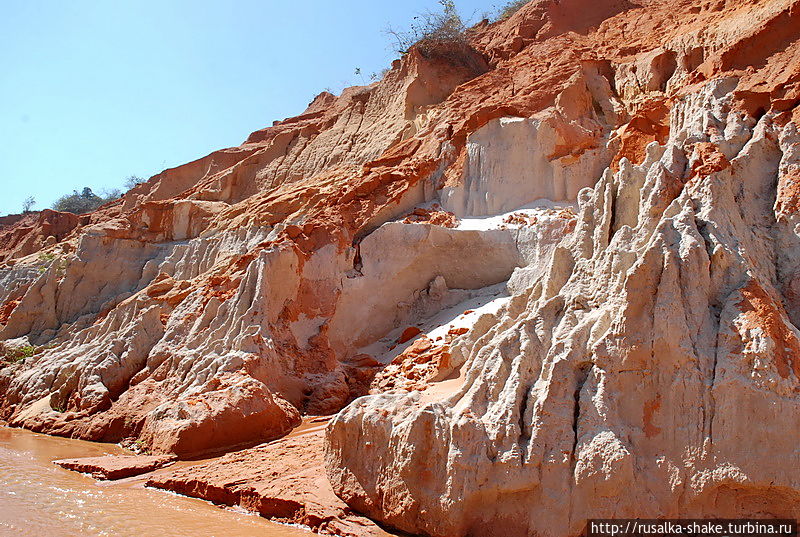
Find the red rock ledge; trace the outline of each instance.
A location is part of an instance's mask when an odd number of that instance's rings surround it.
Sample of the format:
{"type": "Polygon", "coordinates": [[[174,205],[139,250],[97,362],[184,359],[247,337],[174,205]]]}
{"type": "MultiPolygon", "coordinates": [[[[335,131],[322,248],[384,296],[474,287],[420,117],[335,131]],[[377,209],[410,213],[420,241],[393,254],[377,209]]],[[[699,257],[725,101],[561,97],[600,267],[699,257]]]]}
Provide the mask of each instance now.
{"type": "Polygon", "coordinates": [[[391,536],[370,520],[355,513],[335,495],[325,473],[323,462],[323,432],[321,426],[311,430],[252,448],[227,454],[219,458],[156,473],[148,479],[147,485],[206,500],[219,505],[237,506],[279,522],[302,524],[321,534],[349,537],[391,536]]]}
{"type": "Polygon", "coordinates": [[[57,460],[52,462],[57,465],[69,470],[90,474],[97,479],[116,480],[136,476],[156,470],[176,460],[176,456],[168,455],[149,456],[145,455],[135,455],[131,456],[107,456],[57,460]]]}

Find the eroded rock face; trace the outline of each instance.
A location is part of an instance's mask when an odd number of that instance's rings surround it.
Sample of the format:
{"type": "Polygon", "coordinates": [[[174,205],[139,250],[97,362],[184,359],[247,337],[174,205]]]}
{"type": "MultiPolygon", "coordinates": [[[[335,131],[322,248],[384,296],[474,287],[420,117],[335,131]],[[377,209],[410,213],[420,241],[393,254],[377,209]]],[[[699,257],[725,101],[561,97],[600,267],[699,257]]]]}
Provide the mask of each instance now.
{"type": "Polygon", "coordinates": [[[557,111],[540,118],[500,118],[492,121],[468,137],[466,162],[462,179],[455,186],[445,186],[441,194],[444,208],[452,211],[458,216],[483,216],[504,213],[540,199],[559,201],[574,201],[582,188],[593,185],[596,179],[611,162],[612,152],[602,125],[592,120],[586,120],[587,126],[566,121],[557,111]]]}
{"type": "MultiPolygon", "coordinates": [[[[327,466],[335,491],[352,506],[395,527],[434,536],[489,535],[501,523],[505,535],[577,535],[592,517],[797,517],[800,512],[800,473],[767,461],[782,460],[792,468],[799,462],[792,433],[800,424],[800,378],[796,361],[799,333],[793,322],[797,243],[789,184],[796,168],[800,135],[786,113],[776,109],[754,118],[742,109],[740,77],[720,77],[672,96],[666,144],[651,141],[640,164],[622,157],[615,171],[607,168],[595,186],[578,193],[578,222],[574,233],[560,243],[551,259],[536,276],[516,286],[510,301],[479,328],[451,344],[456,374],[419,392],[374,395],[359,399],[342,411],[328,427],[327,466]]],[[[670,84],[647,82],[640,88],[650,91],[670,84]]],[[[662,63],[645,59],[652,69],[662,69],[662,63]]]]}
{"type": "MultiPolygon", "coordinates": [[[[7,262],[0,269],[0,339],[28,358],[0,362],[0,416],[15,426],[97,440],[131,442],[189,459],[280,438],[299,425],[303,415],[335,414],[327,431],[325,460],[332,489],[345,501],[314,524],[331,532],[353,509],[404,531],[437,536],[489,535],[500,523],[508,535],[578,535],[587,517],[798,516],[800,487],[794,435],[798,413],[800,292],[798,223],[800,56],[796,1],[537,1],[527,4],[506,21],[479,25],[469,31],[470,46],[427,56],[414,48],[376,84],[318,96],[304,113],[252,134],[245,143],[162,173],[62,232],[47,234],[29,220],[2,222],[0,241],[7,262]]],[[[251,463],[265,458],[259,447],[226,460],[232,468],[249,467],[227,503],[277,502],[302,521],[308,498],[286,500],[251,463]]],[[[228,478],[204,466],[162,485],[177,490],[212,491],[228,478]]],[[[266,450],[271,458],[302,448],[294,441],[266,450]]],[[[319,451],[301,470],[321,477],[319,451]]]]}
{"type": "Polygon", "coordinates": [[[81,217],[53,212],[4,220],[0,248],[8,262],[0,271],[0,335],[12,349],[35,349],[35,356],[5,364],[0,377],[1,414],[9,423],[41,431],[107,441],[138,441],[154,451],[193,457],[280,437],[299,424],[301,414],[331,414],[365,390],[364,380],[373,372],[346,361],[361,346],[393,329],[395,321],[411,319],[417,312],[410,306],[440,273],[446,273],[451,286],[477,287],[505,280],[521,258],[510,234],[450,231],[439,223],[456,224],[444,210],[421,222],[386,223],[408,214],[432,198],[440,142],[421,151],[421,144],[438,125],[436,108],[461,84],[483,74],[489,68],[478,51],[466,46],[457,62],[413,52],[379,83],[347,90],[339,97],[322,93],[303,114],[252,134],[241,147],[219,151],[184,166],[161,173],[95,213],[81,217]],[[401,279],[400,268],[380,260],[401,237],[417,245],[416,262],[430,266],[424,274],[411,270],[401,279]],[[458,267],[453,253],[471,247],[502,258],[498,267],[484,267],[476,257],[471,267],[458,267]],[[379,301],[374,288],[394,279],[393,288],[379,301]],[[453,244],[449,252],[435,253],[439,243],[453,244]],[[372,302],[351,307],[362,297],[372,302]]]}

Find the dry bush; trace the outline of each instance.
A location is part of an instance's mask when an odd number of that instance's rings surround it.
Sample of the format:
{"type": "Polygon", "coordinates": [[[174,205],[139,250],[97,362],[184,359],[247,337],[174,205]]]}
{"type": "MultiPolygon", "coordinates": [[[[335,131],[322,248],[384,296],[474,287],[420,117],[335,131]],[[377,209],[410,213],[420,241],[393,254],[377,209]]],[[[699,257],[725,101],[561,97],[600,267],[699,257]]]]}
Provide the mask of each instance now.
{"type": "Polygon", "coordinates": [[[498,16],[498,20],[504,20],[509,18],[526,4],[527,4],[529,0],[512,0],[500,9],[498,16]]]}
{"type": "Polygon", "coordinates": [[[414,46],[426,57],[445,56],[457,54],[469,48],[466,36],[466,27],[457,10],[454,0],[439,0],[442,10],[438,12],[428,11],[415,17],[409,31],[399,31],[389,26],[385,32],[394,42],[394,47],[399,54],[406,54],[414,46]]]}

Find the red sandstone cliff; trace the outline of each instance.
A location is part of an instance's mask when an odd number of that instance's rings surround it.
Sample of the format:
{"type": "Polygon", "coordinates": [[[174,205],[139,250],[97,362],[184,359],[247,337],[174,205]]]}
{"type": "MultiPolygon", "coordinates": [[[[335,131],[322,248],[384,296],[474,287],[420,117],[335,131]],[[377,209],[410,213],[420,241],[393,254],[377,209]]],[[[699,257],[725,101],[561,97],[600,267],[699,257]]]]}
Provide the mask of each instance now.
{"type": "MultiPolygon", "coordinates": [[[[427,56],[414,48],[377,83],[317,97],[303,114],[251,134],[243,144],[161,173],[94,214],[81,218],[49,211],[0,225],[0,337],[9,345],[35,344],[37,355],[0,369],[0,413],[11,424],[51,433],[108,441],[137,441],[152,450],[192,457],[277,439],[295,428],[304,415],[337,414],[327,429],[325,456],[331,489],[349,505],[323,517],[295,497],[283,518],[302,520],[322,531],[367,531],[357,519],[345,530],[337,522],[360,512],[403,531],[438,536],[487,535],[501,522],[508,535],[578,535],[587,517],[799,516],[800,490],[795,433],[799,417],[800,240],[798,235],[800,2],[788,0],[631,1],[535,0],[504,21],[470,29],[470,46],[427,56]]],[[[203,497],[201,482],[229,489],[213,467],[161,480],[162,485],[203,497]]],[[[252,457],[291,457],[290,448],[261,447],[252,457]]],[[[256,501],[231,483],[226,502],[256,501]]]]}

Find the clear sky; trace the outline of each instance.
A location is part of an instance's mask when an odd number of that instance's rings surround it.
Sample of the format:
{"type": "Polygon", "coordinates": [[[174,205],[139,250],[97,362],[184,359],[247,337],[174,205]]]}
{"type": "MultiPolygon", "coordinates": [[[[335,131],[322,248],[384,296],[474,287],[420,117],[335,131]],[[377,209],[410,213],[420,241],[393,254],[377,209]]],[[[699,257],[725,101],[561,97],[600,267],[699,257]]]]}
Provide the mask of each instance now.
{"type": "MultiPolygon", "coordinates": [[[[253,131],[302,112],[313,97],[327,87],[337,93],[345,86],[369,82],[369,75],[388,66],[394,57],[383,31],[388,24],[405,28],[417,13],[438,7],[435,0],[380,1],[364,0],[233,1],[182,0],[4,0],[0,24],[0,214],[20,212],[26,196],[35,196],[37,209],[48,207],[62,194],[88,186],[97,191],[120,187],[129,174],[148,178],[163,169],[185,163],[220,148],[238,145],[253,131]],[[365,81],[353,71],[361,70],[365,81]]],[[[457,2],[462,15],[475,21],[501,1],[461,0],[457,2]]]]}

